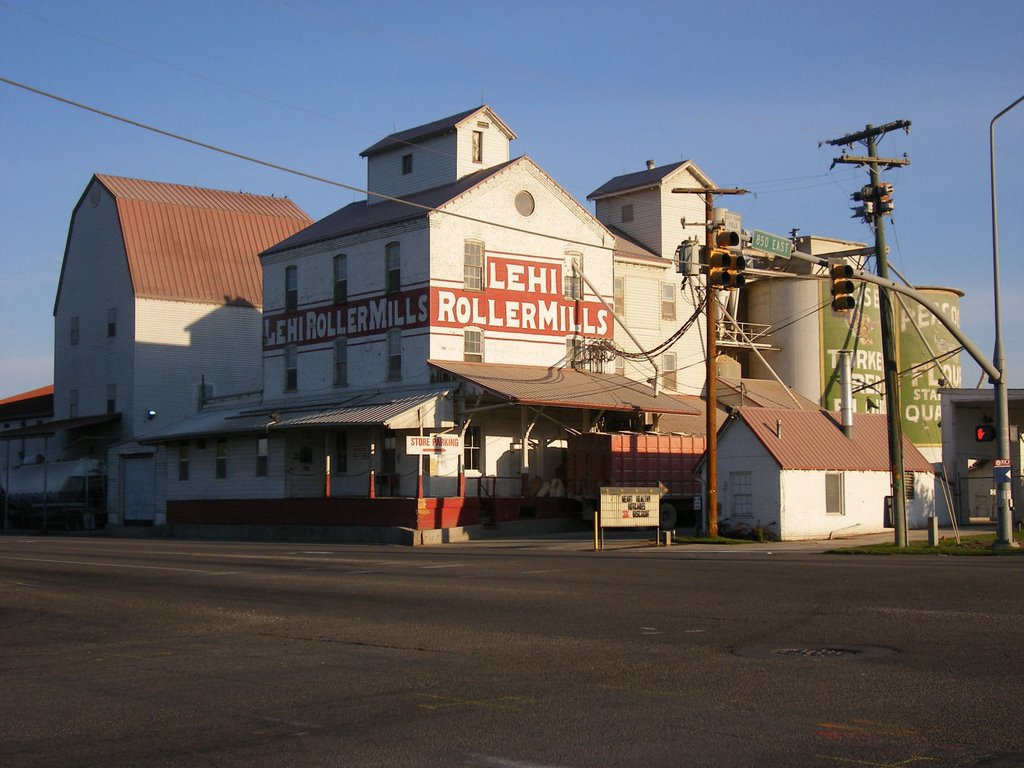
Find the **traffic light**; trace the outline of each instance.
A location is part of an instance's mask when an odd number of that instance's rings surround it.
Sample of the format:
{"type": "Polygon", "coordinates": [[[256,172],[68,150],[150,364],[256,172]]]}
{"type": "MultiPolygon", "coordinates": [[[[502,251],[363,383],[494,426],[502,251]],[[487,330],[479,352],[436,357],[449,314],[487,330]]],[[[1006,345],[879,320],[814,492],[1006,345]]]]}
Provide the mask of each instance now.
{"type": "Polygon", "coordinates": [[[746,260],[742,255],[736,254],[724,248],[713,248],[708,258],[708,286],[730,289],[740,288],[745,285],[745,276],[746,260]]]}
{"type": "Polygon", "coordinates": [[[854,270],[852,266],[842,261],[834,261],[829,264],[829,276],[831,281],[832,309],[836,311],[847,311],[853,309],[857,303],[853,294],[855,289],[853,281],[854,270]]]}
{"type": "Polygon", "coordinates": [[[892,200],[893,184],[882,182],[875,187],[875,199],[877,206],[878,215],[892,215],[894,208],[892,200]]]}
{"type": "Polygon", "coordinates": [[[868,222],[874,219],[875,211],[875,189],[870,185],[865,185],[861,190],[854,192],[851,196],[854,201],[863,203],[859,206],[852,208],[853,212],[852,218],[861,218],[868,222]]]}
{"type": "Polygon", "coordinates": [[[996,431],[994,425],[990,424],[982,424],[975,427],[975,438],[976,442],[991,442],[995,440],[996,436],[996,431]]]}
{"type": "Polygon", "coordinates": [[[740,236],[739,232],[732,230],[719,230],[714,235],[714,247],[721,249],[728,249],[736,247],[740,245],[740,236]]]}

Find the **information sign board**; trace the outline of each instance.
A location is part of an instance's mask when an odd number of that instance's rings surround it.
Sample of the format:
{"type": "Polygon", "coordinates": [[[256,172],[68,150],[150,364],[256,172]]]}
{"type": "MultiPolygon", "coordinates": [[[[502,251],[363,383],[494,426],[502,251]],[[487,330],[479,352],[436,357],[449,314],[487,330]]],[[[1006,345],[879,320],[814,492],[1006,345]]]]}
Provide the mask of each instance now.
{"type": "Polygon", "coordinates": [[[788,239],[758,230],[754,230],[751,237],[751,248],[758,250],[763,251],[779,258],[790,259],[793,251],[793,243],[788,239]]]}
{"type": "Polygon", "coordinates": [[[406,436],[406,455],[429,455],[433,456],[455,454],[463,451],[463,442],[461,436],[457,434],[432,434],[423,436],[406,436]]]}
{"type": "Polygon", "coordinates": [[[600,492],[600,527],[658,527],[660,523],[659,513],[661,497],[666,490],[662,487],[601,487],[600,492]]]}

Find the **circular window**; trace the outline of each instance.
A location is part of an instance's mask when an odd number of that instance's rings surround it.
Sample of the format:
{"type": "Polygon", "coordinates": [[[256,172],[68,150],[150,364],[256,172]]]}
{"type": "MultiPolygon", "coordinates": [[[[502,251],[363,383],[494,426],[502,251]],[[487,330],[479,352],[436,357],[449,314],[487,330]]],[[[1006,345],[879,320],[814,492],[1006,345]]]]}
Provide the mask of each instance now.
{"type": "Polygon", "coordinates": [[[531,216],[535,209],[535,202],[533,197],[528,191],[520,191],[515,198],[515,206],[517,211],[524,216],[531,216]]]}

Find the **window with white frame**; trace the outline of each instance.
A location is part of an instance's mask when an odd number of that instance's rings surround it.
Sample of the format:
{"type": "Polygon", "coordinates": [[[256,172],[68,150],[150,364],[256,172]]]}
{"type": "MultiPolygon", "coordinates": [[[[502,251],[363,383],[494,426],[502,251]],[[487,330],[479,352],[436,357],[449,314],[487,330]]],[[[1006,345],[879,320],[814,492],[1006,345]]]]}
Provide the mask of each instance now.
{"type": "Polygon", "coordinates": [[[285,348],[284,354],[285,370],[285,376],[284,387],[285,391],[297,391],[297,347],[294,345],[290,345],[285,348]]]}
{"type": "Polygon", "coordinates": [[[285,304],[284,308],[286,312],[296,311],[298,302],[297,267],[293,265],[285,268],[285,304]]]}
{"type": "Polygon", "coordinates": [[[477,163],[483,163],[483,131],[472,131],[472,162],[477,163]]]}
{"type": "Polygon", "coordinates": [[[662,379],[663,385],[668,388],[675,390],[677,387],[677,357],[675,352],[665,352],[661,357],[662,379]]]}
{"type": "Polygon", "coordinates": [[[671,283],[661,283],[661,319],[672,321],[676,319],[676,287],[671,283]]]}
{"type": "Polygon", "coordinates": [[[625,376],[625,360],[621,355],[616,355],[614,365],[614,372],[616,375],[625,376]]]}
{"type": "Polygon", "coordinates": [[[484,289],[484,245],[481,241],[467,240],[464,244],[464,289],[478,291],[484,289]]]}
{"type": "Polygon", "coordinates": [[[466,328],[464,331],[464,361],[475,362],[483,362],[483,332],[478,328],[466,328]]]}
{"type": "Polygon", "coordinates": [[[402,334],[400,329],[391,329],[387,335],[387,378],[390,380],[400,380],[402,376],[402,334]]]}
{"type": "Polygon", "coordinates": [[[471,426],[466,428],[464,435],[463,469],[478,471],[481,469],[481,440],[482,440],[480,427],[476,426],[471,426]]]}
{"type": "Polygon", "coordinates": [[[347,375],[347,337],[338,337],[334,343],[333,380],[334,386],[347,386],[348,382],[347,375]]]}
{"type": "Polygon", "coordinates": [[[582,260],[582,254],[575,252],[566,252],[566,264],[564,268],[564,275],[563,280],[565,297],[572,300],[581,300],[583,297],[583,283],[582,278],[577,271],[575,264],[582,260]]]}
{"type": "Polygon", "coordinates": [[[731,510],[734,517],[753,517],[752,488],[752,473],[748,471],[729,472],[728,480],[731,493],[731,510]]]}
{"type": "Polygon", "coordinates": [[[613,280],[613,310],[620,318],[625,316],[625,281],[624,277],[615,277],[613,280]]]}
{"type": "Polygon", "coordinates": [[[843,473],[837,472],[825,472],[825,503],[827,515],[845,515],[844,486],[844,477],[843,473]]]}
{"type": "Polygon", "coordinates": [[[401,269],[400,246],[399,242],[390,242],[385,247],[385,285],[386,293],[390,294],[399,292],[401,288],[401,269]]]}
{"type": "Polygon", "coordinates": [[[336,254],[333,260],[333,270],[334,284],[333,299],[335,304],[345,303],[348,299],[347,282],[347,254],[336,254]]]}

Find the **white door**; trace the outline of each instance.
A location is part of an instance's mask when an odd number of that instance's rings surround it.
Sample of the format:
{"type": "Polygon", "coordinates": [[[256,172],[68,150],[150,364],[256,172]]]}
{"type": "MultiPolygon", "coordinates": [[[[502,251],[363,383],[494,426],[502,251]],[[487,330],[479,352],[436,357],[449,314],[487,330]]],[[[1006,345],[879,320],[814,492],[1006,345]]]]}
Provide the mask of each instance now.
{"type": "Polygon", "coordinates": [[[134,522],[153,523],[155,519],[155,462],[153,454],[122,456],[121,474],[122,478],[122,499],[123,519],[125,523],[134,522]]]}

